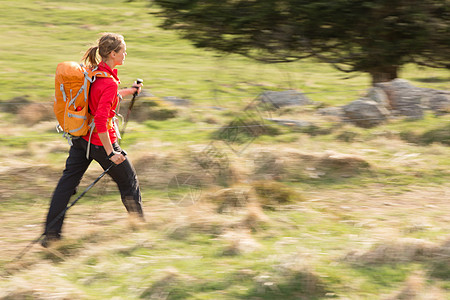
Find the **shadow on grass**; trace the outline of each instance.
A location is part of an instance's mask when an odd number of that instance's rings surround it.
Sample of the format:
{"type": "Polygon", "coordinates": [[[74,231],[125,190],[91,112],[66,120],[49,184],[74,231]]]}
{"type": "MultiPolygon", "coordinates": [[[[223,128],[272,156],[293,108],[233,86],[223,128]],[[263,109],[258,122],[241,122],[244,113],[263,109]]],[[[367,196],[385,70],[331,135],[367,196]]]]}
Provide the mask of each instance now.
{"type": "Polygon", "coordinates": [[[332,293],[328,293],[323,283],[316,277],[314,277],[307,273],[299,272],[289,276],[277,284],[273,284],[269,282],[263,284],[259,283],[255,283],[253,287],[249,290],[247,294],[236,298],[239,299],[263,299],[270,300],[274,299],[295,300],[301,299],[308,300],[315,300],[329,298],[331,297],[327,295],[335,295],[332,293]]]}
{"type": "Polygon", "coordinates": [[[402,282],[406,280],[406,279],[413,269],[412,264],[408,263],[403,264],[387,264],[364,266],[354,266],[354,270],[359,274],[359,277],[366,278],[368,282],[372,285],[377,285],[385,287],[390,287],[402,282]]]}
{"type": "Polygon", "coordinates": [[[235,299],[258,299],[260,300],[265,299],[269,300],[278,299],[290,300],[299,299],[312,300],[330,298],[327,293],[325,286],[320,280],[305,273],[300,272],[289,276],[283,277],[276,283],[267,281],[259,281],[254,278],[241,278],[232,276],[226,279],[206,282],[193,282],[176,274],[172,274],[164,276],[149,287],[140,296],[141,299],[151,299],[163,296],[167,299],[185,299],[193,295],[203,294],[216,295],[228,295],[235,299]],[[238,287],[251,287],[248,289],[238,287]]]}
{"type": "Polygon", "coordinates": [[[450,123],[441,127],[430,130],[420,134],[409,131],[402,132],[400,135],[401,138],[406,141],[412,143],[424,145],[428,145],[434,143],[440,143],[445,145],[450,146],[450,123]]]}
{"type": "Polygon", "coordinates": [[[450,78],[438,77],[427,77],[423,78],[415,78],[414,80],[419,82],[428,83],[439,83],[446,82],[450,81],[450,78]]]}

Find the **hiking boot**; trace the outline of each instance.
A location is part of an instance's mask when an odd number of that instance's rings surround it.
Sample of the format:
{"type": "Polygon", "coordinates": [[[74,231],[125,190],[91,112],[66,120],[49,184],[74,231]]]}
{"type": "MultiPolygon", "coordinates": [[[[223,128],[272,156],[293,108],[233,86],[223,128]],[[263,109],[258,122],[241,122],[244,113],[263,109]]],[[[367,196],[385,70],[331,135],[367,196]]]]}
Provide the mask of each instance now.
{"type": "Polygon", "coordinates": [[[61,235],[57,233],[53,233],[49,234],[49,233],[44,236],[40,243],[42,247],[47,248],[51,245],[50,244],[61,239],[61,235]]]}

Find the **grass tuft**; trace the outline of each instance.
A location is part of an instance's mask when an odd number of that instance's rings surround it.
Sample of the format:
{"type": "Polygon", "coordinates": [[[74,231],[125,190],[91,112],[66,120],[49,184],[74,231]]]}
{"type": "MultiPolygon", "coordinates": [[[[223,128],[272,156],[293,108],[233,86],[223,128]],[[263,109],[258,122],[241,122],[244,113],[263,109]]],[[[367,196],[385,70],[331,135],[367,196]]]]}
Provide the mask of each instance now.
{"type": "Polygon", "coordinates": [[[303,196],[288,186],[282,183],[273,181],[257,181],[252,183],[252,186],[254,189],[258,198],[259,203],[265,208],[273,208],[279,205],[287,204],[295,202],[304,201],[303,196]]]}
{"type": "Polygon", "coordinates": [[[434,255],[436,251],[436,244],[419,239],[405,238],[395,241],[386,241],[375,246],[367,252],[353,251],[348,253],[344,260],[354,263],[366,265],[412,262],[426,259],[434,255]]]}

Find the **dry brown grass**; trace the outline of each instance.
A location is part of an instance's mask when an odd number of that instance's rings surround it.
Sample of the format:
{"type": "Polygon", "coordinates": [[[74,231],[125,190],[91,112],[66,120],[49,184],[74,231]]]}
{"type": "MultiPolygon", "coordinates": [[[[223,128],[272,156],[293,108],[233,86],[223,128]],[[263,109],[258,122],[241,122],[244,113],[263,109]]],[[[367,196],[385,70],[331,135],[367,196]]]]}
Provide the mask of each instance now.
{"type": "Polygon", "coordinates": [[[421,239],[407,238],[400,238],[396,240],[387,240],[377,244],[367,251],[351,251],[345,256],[344,260],[352,263],[361,264],[380,264],[393,263],[408,262],[430,260],[441,260],[441,259],[449,256],[448,240],[441,245],[421,239]]]}
{"type": "Polygon", "coordinates": [[[252,179],[259,180],[263,179],[268,180],[300,180],[304,178],[337,177],[352,177],[370,169],[370,165],[365,158],[359,155],[350,154],[346,154],[328,150],[323,152],[307,152],[301,151],[295,148],[287,147],[277,149],[267,148],[250,151],[248,156],[254,158],[254,166],[252,179]]]}
{"type": "Polygon", "coordinates": [[[127,216],[127,225],[130,231],[136,231],[141,230],[146,228],[146,222],[140,218],[138,214],[134,213],[129,213],[127,216]]]}
{"type": "Polygon", "coordinates": [[[375,246],[371,249],[365,252],[353,251],[347,254],[344,260],[359,264],[382,264],[386,263],[409,262],[419,260],[431,255],[436,248],[435,244],[423,240],[403,238],[397,241],[386,241],[375,246]]]}
{"type": "Polygon", "coordinates": [[[0,291],[0,299],[47,299],[70,300],[84,299],[85,297],[84,293],[80,290],[71,282],[63,277],[58,276],[58,269],[57,267],[42,261],[37,267],[20,273],[9,280],[9,287],[0,291]],[[45,274],[49,274],[46,276],[42,276],[45,274]],[[39,281],[35,279],[39,277],[39,281]]]}
{"type": "Polygon", "coordinates": [[[423,292],[425,285],[425,279],[424,275],[420,272],[416,272],[408,277],[407,279],[399,291],[397,291],[392,295],[386,298],[385,300],[409,300],[418,299],[418,296],[423,292]]]}
{"type": "Polygon", "coordinates": [[[165,187],[172,177],[178,173],[182,172],[183,168],[180,168],[177,155],[170,152],[160,153],[162,152],[154,152],[146,151],[145,153],[132,159],[135,168],[141,185],[153,187],[165,187]]]}
{"type": "Polygon", "coordinates": [[[221,235],[227,228],[231,228],[236,221],[229,217],[217,214],[214,206],[207,203],[198,203],[194,205],[186,207],[179,207],[167,214],[168,218],[166,224],[161,224],[162,228],[169,237],[176,239],[186,239],[192,233],[203,233],[215,235],[221,235]]]}
{"type": "Polygon", "coordinates": [[[240,229],[242,230],[230,230],[224,233],[219,238],[224,242],[223,255],[237,255],[254,252],[262,247],[251,235],[250,231],[240,229]]]}
{"type": "Polygon", "coordinates": [[[270,223],[270,219],[264,212],[261,206],[258,202],[252,201],[247,206],[247,211],[241,221],[240,219],[239,227],[242,227],[250,229],[253,231],[258,231],[266,227],[270,223]]]}
{"type": "Polygon", "coordinates": [[[299,202],[304,201],[303,196],[293,189],[286,185],[282,183],[273,181],[263,180],[252,182],[252,186],[257,196],[258,201],[262,206],[266,208],[273,207],[280,205],[287,204],[294,202],[299,202]]]}
{"type": "Polygon", "coordinates": [[[242,187],[233,187],[231,188],[221,189],[209,197],[209,201],[216,204],[218,213],[229,213],[243,208],[249,203],[251,195],[248,188],[242,187]]]}
{"type": "Polygon", "coordinates": [[[182,274],[177,268],[169,267],[158,271],[159,277],[155,280],[153,284],[142,292],[139,298],[145,299],[160,300],[170,299],[171,290],[176,287],[195,280],[195,278],[182,274]]]}
{"type": "MultiPolygon", "coordinates": [[[[273,219],[268,216],[279,212],[262,211],[263,200],[251,189],[251,179],[264,179],[269,184],[278,184],[278,190],[282,190],[288,185],[273,180],[324,177],[328,176],[347,177],[372,168],[375,155],[380,160],[381,154],[363,150],[361,156],[352,154],[357,151],[349,150],[349,154],[343,154],[346,150],[338,149],[341,153],[326,151],[322,145],[315,151],[307,151],[314,145],[309,145],[301,150],[292,146],[286,147],[249,148],[241,157],[233,157],[231,165],[237,174],[232,176],[240,183],[226,188],[218,187],[213,180],[206,182],[212,186],[206,193],[202,203],[188,207],[176,207],[162,195],[144,199],[144,206],[149,220],[146,224],[129,220],[117,196],[117,202],[101,203],[102,211],[92,212],[92,206],[77,205],[71,212],[66,225],[72,236],[55,245],[54,252],[34,248],[26,259],[19,265],[11,267],[18,278],[48,268],[39,264],[65,260],[64,264],[77,260],[85,255],[94,256],[113,251],[130,254],[143,244],[126,242],[123,237],[131,237],[149,229],[146,234],[163,231],[169,238],[186,239],[197,233],[206,234],[221,241],[223,254],[237,256],[260,249],[257,236],[278,234],[284,230],[283,226],[291,221],[281,222],[281,214],[273,219]],[[95,214],[95,219],[85,221],[88,214],[95,214]],[[268,226],[271,231],[263,232],[268,226]],[[113,206],[115,210],[107,212],[113,206]]],[[[363,251],[351,251],[346,258],[347,262],[365,265],[404,262],[423,262],[426,268],[433,262],[438,266],[448,263],[450,242],[443,243],[401,238],[405,236],[424,235],[431,239],[436,235],[432,232],[444,232],[450,221],[449,216],[444,213],[450,208],[447,198],[450,192],[448,185],[418,186],[409,185],[405,190],[396,189],[392,191],[379,183],[359,188],[330,190],[307,189],[300,194],[295,205],[283,207],[316,213],[325,219],[348,224],[362,229],[363,233],[354,244],[373,244],[373,248],[363,251]]],[[[132,146],[137,155],[130,155],[137,169],[142,184],[145,188],[166,187],[168,180],[177,172],[191,169],[192,165],[180,151],[139,150],[140,146],[132,146]]],[[[19,184],[24,183],[23,191],[43,193],[50,192],[59,176],[63,166],[50,166],[44,163],[32,167],[19,152],[12,160],[4,163],[0,183],[1,196],[8,195],[9,189],[6,183],[12,175],[19,184]],[[36,190],[43,183],[44,189],[36,190]]],[[[280,267],[281,278],[261,279],[261,289],[276,290],[277,286],[303,284],[308,293],[320,295],[325,290],[320,276],[307,265],[303,265],[294,259],[280,267]]],[[[0,251],[9,255],[26,244],[27,238],[32,239],[42,228],[32,227],[32,233],[24,233],[24,226],[37,225],[45,214],[47,203],[40,205],[33,213],[33,223],[2,216],[6,225],[11,219],[13,226],[1,234],[2,239],[15,242],[0,251]]],[[[392,295],[393,299],[407,299],[412,296],[421,299],[437,299],[444,294],[436,287],[429,287],[428,278],[440,280],[444,275],[427,274],[413,275],[392,295]]],[[[386,140],[379,138],[372,143],[388,147],[387,151],[399,152],[389,161],[384,163],[393,167],[405,167],[412,162],[405,161],[409,152],[403,155],[394,148],[406,145],[398,141],[393,141],[392,145],[386,140]]],[[[158,290],[156,283],[151,294],[155,296],[163,294],[177,284],[183,284],[182,276],[175,271],[176,275],[161,276],[160,282],[173,282],[158,290]]],[[[29,295],[41,297],[38,291],[27,283],[27,289],[7,290],[14,298],[29,295]]],[[[45,152],[64,152],[65,146],[55,143],[42,146],[45,152]]],[[[427,149],[427,155],[444,155],[448,149],[434,145],[427,149]]],[[[92,167],[84,179],[89,182],[99,175],[100,169],[92,167]]],[[[32,159],[40,159],[39,153],[32,153],[32,159]]],[[[31,143],[29,147],[40,148],[39,144],[31,143]]],[[[48,287],[47,291],[51,295],[57,293],[48,287]]],[[[69,295],[76,299],[79,295],[75,292],[69,295]]],[[[342,249],[338,255],[349,250],[342,249]]]]}
{"type": "Polygon", "coordinates": [[[283,285],[289,288],[295,288],[298,290],[297,294],[299,299],[307,299],[310,297],[316,297],[325,296],[326,292],[326,287],[318,273],[314,269],[312,266],[313,258],[308,254],[300,252],[297,252],[280,258],[278,264],[275,265],[275,269],[280,276],[277,285],[283,285]]]}
{"type": "Polygon", "coordinates": [[[439,287],[430,285],[427,282],[427,278],[425,273],[421,271],[417,271],[412,273],[402,285],[399,289],[388,296],[383,298],[385,300],[441,300],[446,298],[439,287]]]}

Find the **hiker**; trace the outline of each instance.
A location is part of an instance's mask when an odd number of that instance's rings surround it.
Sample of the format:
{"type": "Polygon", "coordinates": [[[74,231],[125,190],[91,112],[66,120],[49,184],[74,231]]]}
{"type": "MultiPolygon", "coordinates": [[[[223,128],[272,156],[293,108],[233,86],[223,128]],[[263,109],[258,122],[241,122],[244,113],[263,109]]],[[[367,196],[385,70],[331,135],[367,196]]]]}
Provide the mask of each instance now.
{"type": "Polygon", "coordinates": [[[92,68],[97,67],[99,71],[106,72],[109,77],[97,78],[90,87],[89,102],[89,109],[94,121],[95,126],[92,133],[79,137],[73,137],[71,146],[64,171],[54,191],[46,220],[45,235],[41,242],[41,246],[48,247],[52,241],[61,239],[61,229],[63,224],[64,214],[52,227],[47,227],[67,206],[70,200],[92,160],[97,161],[105,171],[112,163],[116,164],[107,172],[117,184],[120,191],[122,201],[128,213],[133,214],[144,220],[144,216],[139,185],[135,170],[125,153],[118,144],[119,131],[113,119],[118,109],[121,99],[125,96],[141,92],[142,83],[134,83],[132,87],[118,90],[119,80],[115,67],[123,64],[126,56],[126,45],[122,35],[111,33],[105,33],[100,38],[97,45],[89,48],[84,55],[82,59],[86,66],[92,68]]]}

